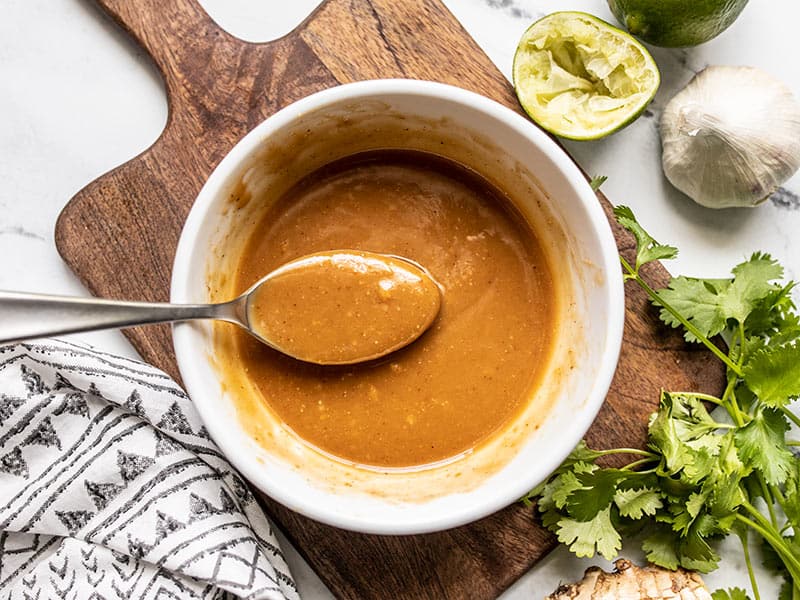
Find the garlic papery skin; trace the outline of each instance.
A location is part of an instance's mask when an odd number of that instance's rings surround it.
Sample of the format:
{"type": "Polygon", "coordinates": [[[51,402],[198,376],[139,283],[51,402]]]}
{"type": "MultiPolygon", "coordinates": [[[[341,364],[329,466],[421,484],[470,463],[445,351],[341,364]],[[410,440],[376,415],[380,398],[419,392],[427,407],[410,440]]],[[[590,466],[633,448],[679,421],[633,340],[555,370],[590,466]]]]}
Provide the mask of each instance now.
{"type": "Polygon", "coordinates": [[[662,166],[667,179],[678,189],[703,206],[716,208],[756,206],[764,201],[800,168],[800,106],[786,86],[769,74],[753,67],[711,66],[698,73],[687,86],[672,98],[665,108],[660,125],[662,144],[662,166]]]}

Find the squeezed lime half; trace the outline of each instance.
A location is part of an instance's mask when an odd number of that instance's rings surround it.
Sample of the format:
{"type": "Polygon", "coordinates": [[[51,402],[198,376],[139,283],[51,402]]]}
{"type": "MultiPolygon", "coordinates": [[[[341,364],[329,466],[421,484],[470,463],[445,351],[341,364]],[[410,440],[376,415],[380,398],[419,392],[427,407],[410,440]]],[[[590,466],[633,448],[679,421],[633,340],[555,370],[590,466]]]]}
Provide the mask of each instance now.
{"type": "Polygon", "coordinates": [[[578,12],[556,12],[541,19],[529,27],[518,44],[513,63],[513,81],[519,101],[530,117],[544,129],[560,137],[578,140],[598,139],[618,130],[635,120],[652,100],[660,84],[660,75],[655,62],[644,46],[627,33],[589,14],[578,12]]]}

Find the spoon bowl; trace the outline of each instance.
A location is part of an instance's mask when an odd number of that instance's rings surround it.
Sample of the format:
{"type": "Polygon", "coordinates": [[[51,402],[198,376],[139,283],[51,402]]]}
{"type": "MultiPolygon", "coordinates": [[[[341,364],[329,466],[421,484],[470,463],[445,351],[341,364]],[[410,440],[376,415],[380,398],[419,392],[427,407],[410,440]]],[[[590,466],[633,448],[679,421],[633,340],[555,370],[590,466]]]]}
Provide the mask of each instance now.
{"type": "Polygon", "coordinates": [[[280,351],[303,361],[327,365],[345,365],[374,360],[408,345],[422,335],[433,323],[441,308],[441,287],[423,267],[408,259],[396,256],[351,250],[310,254],[285,264],[258,281],[231,304],[241,325],[262,342],[280,351]]]}

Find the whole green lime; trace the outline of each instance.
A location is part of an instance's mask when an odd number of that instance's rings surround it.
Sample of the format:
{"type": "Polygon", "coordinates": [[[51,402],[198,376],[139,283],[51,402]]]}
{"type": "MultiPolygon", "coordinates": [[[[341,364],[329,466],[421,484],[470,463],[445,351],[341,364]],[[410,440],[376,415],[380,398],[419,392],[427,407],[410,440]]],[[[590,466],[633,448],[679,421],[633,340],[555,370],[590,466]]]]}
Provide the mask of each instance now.
{"type": "Polygon", "coordinates": [[[609,8],[630,33],[647,42],[657,46],[672,47],[694,46],[711,40],[731,25],[743,10],[749,0],[608,0],[609,8]]]}

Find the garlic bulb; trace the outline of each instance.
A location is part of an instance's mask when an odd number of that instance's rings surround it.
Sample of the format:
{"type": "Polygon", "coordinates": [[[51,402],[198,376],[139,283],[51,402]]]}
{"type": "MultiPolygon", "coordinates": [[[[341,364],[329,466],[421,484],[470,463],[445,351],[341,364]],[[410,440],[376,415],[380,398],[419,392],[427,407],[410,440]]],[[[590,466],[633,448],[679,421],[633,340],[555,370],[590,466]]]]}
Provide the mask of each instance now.
{"type": "Polygon", "coordinates": [[[662,162],[665,175],[673,185],[701,205],[713,208],[755,206],[764,201],[800,167],[800,106],[784,84],[760,70],[750,67],[711,66],[702,71],[667,104],[661,119],[662,162]]]}

